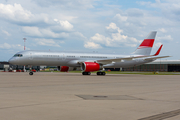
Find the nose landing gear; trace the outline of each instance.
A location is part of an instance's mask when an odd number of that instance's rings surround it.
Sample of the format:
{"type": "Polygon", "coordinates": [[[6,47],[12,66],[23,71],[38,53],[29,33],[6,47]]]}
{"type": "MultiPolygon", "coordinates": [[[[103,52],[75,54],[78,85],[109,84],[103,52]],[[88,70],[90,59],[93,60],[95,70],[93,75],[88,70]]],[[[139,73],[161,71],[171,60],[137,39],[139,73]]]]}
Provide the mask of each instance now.
{"type": "Polygon", "coordinates": [[[33,72],[31,71],[30,70],[29,75],[33,75],[33,72]]]}
{"type": "Polygon", "coordinates": [[[33,73],[32,66],[30,66],[29,68],[30,72],[29,70],[29,75],[33,75],[33,73]]]}

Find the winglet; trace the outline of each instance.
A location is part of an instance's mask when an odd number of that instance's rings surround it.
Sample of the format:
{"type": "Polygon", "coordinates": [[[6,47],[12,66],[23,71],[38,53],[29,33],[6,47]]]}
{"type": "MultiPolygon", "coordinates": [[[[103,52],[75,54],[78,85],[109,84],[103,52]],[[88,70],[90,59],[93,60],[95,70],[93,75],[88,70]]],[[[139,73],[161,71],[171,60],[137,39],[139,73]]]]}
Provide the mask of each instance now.
{"type": "Polygon", "coordinates": [[[158,50],[153,56],[155,56],[159,55],[160,52],[162,48],[163,44],[162,44],[158,50]]]}

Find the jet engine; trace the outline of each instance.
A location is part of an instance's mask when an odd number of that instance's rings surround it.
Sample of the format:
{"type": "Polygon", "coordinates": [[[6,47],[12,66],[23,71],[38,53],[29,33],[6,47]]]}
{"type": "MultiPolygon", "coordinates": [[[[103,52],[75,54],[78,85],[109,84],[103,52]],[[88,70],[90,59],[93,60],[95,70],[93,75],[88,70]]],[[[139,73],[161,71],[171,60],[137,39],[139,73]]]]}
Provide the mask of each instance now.
{"type": "Polygon", "coordinates": [[[67,72],[69,69],[69,67],[67,66],[58,66],[58,70],[61,72],[67,72]]]}
{"type": "Polygon", "coordinates": [[[81,71],[80,67],[73,67],[63,66],[59,66],[57,67],[60,72],[74,71],[81,71]]]}
{"type": "Polygon", "coordinates": [[[93,62],[83,62],[81,66],[81,69],[85,72],[91,72],[96,71],[103,70],[102,64],[101,66],[100,64],[93,62]]]}

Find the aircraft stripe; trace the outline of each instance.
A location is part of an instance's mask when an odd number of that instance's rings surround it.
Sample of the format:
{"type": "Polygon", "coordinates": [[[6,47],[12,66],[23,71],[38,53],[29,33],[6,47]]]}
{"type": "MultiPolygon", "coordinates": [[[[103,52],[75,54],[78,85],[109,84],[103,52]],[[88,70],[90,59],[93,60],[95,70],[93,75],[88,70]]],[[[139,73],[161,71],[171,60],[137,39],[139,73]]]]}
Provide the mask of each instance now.
{"type": "Polygon", "coordinates": [[[147,47],[153,47],[154,41],[154,39],[144,39],[144,40],[140,45],[138,48],[147,47]]]}

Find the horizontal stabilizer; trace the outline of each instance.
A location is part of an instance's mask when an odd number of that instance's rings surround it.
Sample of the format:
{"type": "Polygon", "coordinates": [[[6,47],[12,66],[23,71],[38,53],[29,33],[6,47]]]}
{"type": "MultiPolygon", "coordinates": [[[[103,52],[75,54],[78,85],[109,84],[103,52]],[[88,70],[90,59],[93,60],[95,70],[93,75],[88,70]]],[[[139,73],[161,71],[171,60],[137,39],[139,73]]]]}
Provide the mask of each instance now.
{"type": "Polygon", "coordinates": [[[146,58],[143,60],[154,60],[162,58],[172,57],[170,56],[162,56],[160,57],[156,57],[146,58]]]}

